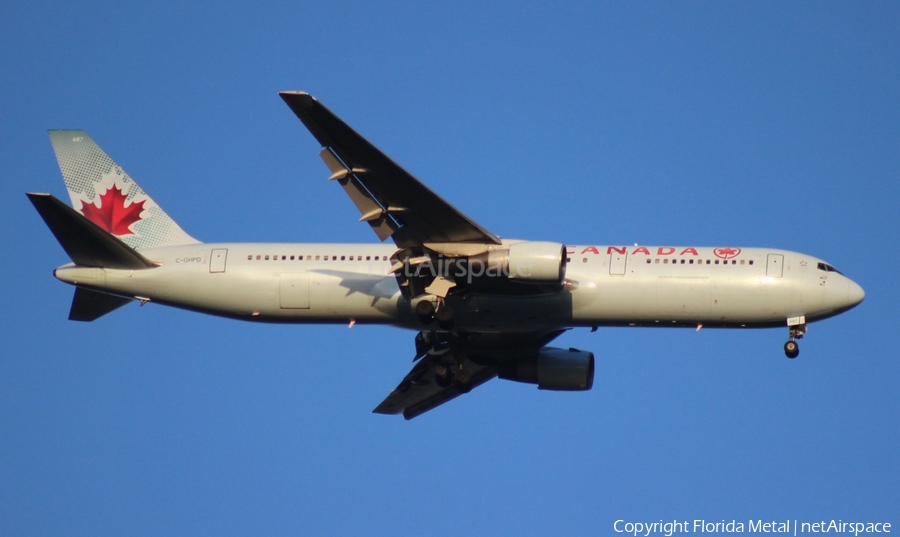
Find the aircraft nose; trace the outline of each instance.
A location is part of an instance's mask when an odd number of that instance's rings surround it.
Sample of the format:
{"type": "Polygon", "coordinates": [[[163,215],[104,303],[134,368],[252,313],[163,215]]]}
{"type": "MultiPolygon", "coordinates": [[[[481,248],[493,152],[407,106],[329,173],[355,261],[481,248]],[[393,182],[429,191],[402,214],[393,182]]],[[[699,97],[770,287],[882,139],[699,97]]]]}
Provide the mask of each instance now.
{"type": "Polygon", "coordinates": [[[854,307],[863,301],[865,297],[865,291],[856,283],[850,280],[848,286],[848,307],[854,307]]]}

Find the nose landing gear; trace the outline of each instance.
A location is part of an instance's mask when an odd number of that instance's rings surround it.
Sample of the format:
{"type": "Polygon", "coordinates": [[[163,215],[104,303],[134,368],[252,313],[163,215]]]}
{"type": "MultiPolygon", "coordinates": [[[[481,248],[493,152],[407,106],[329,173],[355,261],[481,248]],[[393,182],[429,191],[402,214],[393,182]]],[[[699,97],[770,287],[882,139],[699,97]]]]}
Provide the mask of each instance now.
{"type": "Polygon", "coordinates": [[[796,358],[799,354],[799,346],[796,341],[792,340],[787,341],[784,345],[784,351],[786,356],[791,359],[796,358]]]}
{"type": "Polygon", "coordinates": [[[805,323],[805,317],[801,317],[788,319],[789,333],[789,339],[784,345],[784,351],[786,356],[791,359],[796,358],[799,354],[799,344],[794,340],[803,338],[807,331],[807,327],[805,323]]]}

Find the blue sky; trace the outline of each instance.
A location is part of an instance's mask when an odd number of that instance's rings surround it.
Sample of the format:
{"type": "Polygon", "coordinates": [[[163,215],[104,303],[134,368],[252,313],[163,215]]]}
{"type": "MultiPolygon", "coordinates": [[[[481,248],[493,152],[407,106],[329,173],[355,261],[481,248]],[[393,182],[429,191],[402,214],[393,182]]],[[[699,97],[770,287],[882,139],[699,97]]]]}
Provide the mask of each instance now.
{"type": "Polygon", "coordinates": [[[900,192],[900,10],[896,3],[492,3],[169,3],[34,2],[0,6],[0,90],[4,100],[0,142],[4,305],[0,330],[0,535],[418,535],[423,534],[606,535],[615,520],[841,519],[900,523],[900,364],[897,326],[900,192]],[[286,89],[308,90],[420,179],[491,231],[504,236],[582,243],[766,246],[806,252],[829,261],[867,289],[866,302],[849,313],[811,326],[798,360],[783,358],[786,330],[745,331],[612,329],[570,331],[558,343],[595,352],[599,361],[593,390],[586,393],[542,393],[530,386],[496,380],[414,421],[369,414],[410,368],[414,334],[381,326],[256,326],[149,305],[126,307],[89,325],[66,321],[72,290],[50,276],[67,259],[23,195],[27,190],[66,195],[45,129],[84,128],[190,233],[203,241],[370,242],[377,240],[321,165],[316,143],[276,95],[286,89]]]}

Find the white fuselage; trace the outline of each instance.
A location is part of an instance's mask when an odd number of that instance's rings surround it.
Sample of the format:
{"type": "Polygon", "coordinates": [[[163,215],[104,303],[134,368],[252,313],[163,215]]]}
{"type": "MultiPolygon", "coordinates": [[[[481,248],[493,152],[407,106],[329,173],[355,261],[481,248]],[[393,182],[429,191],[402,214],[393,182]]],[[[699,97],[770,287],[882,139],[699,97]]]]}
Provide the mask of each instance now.
{"type": "MultiPolygon", "coordinates": [[[[756,248],[704,248],[700,247],[598,246],[569,246],[565,283],[561,290],[526,295],[467,293],[447,298],[456,313],[456,329],[474,331],[518,331],[579,326],[671,326],[750,327],[785,326],[787,319],[804,315],[807,322],[833,316],[858,304],[865,295],[859,286],[817,258],[790,251],[756,248]]],[[[236,319],[280,323],[380,323],[416,329],[424,328],[401,293],[389,259],[396,250],[394,245],[350,244],[226,243],[189,245],[142,250],[141,254],[160,264],[155,269],[123,270],[66,265],[54,271],[57,279],[98,291],[236,319]]]]}

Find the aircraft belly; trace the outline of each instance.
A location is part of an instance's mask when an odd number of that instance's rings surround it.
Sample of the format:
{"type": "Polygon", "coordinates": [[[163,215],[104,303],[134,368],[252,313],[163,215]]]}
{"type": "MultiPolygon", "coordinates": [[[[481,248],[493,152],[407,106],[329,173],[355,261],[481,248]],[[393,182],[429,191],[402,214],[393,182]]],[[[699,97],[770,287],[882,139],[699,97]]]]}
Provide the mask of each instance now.
{"type": "Polygon", "coordinates": [[[675,320],[704,319],[709,317],[712,303],[710,278],[705,276],[659,276],[656,285],[657,316],[662,318],[675,320]]]}
{"type": "Polygon", "coordinates": [[[790,278],[765,278],[758,274],[718,276],[707,274],[662,274],[651,269],[642,273],[636,270],[620,275],[571,273],[571,279],[579,283],[572,292],[573,325],[659,325],[663,323],[675,323],[679,326],[707,325],[711,326],[767,325],[778,323],[791,314],[796,314],[798,300],[790,278]]]}
{"type": "Polygon", "coordinates": [[[282,310],[301,309],[310,309],[309,290],[309,273],[305,272],[295,272],[291,273],[279,273],[279,305],[282,310]]]}
{"type": "Polygon", "coordinates": [[[103,289],[127,296],[143,297],[159,303],[212,314],[260,321],[283,322],[344,322],[351,320],[381,322],[394,322],[398,316],[397,305],[400,293],[394,277],[369,277],[352,275],[343,278],[311,271],[290,273],[243,270],[239,267],[229,268],[227,272],[211,273],[204,267],[163,267],[142,271],[118,270],[106,270],[106,282],[103,289]]]}
{"type": "Polygon", "coordinates": [[[802,314],[812,319],[828,316],[835,309],[833,304],[828,300],[828,292],[838,283],[839,277],[829,277],[827,273],[819,275],[798,278],[793,290],[793,301],[796,305],[794,315],[802,314]]]}
{"type": "Polygon", "coordinates": [[[802,307],[797,295],[793,280],[786,278],[775,278],[765,277],[759,279],[760,294],[762,295],[762,302],[759,307],[766,316],[778,319],[784,319],[797,314],[797,308],[802,307]]]}
{"type": "Polygon", "coordinates": [[[398,303],[400,299],[400,292],[394,276],[371,276],[363,274],[330,272],[313,270],[309,272],[310,315],[314,317],[330,320],[345,320],[391,322],[398,318],[398,303]]]}
{"type": "Polygon", "coordinates": [[[631,319],[646,312],[652,312],[655,308],[655,291],[651,280],[639,277],[616,275],[602,275],[594,281],[579,286],[573,294],[576,298],[575,302],[577,307],[574,313],[576,318],[591,321],[601,321],[615,319],[631,319]]]}
{"type": "Polygon", "coordinates": [[[465,297],[453,297],[447,301],[454,312],[454,321],[457,328],[472,331],[488,331],[509,330],[522,331],[552,327],[563,327],[572,325],[573,302],[571,293],[564,292],[519,296],[472,294],[465,297]]]}

